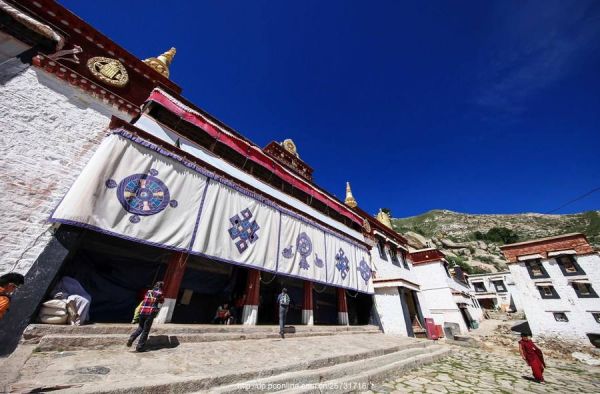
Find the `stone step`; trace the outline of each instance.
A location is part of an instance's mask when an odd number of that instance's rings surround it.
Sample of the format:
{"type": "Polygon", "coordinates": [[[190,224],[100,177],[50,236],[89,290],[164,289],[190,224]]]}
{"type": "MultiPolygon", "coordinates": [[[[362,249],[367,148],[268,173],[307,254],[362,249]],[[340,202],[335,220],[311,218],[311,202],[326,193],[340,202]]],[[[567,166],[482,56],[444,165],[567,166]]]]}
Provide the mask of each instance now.
{"type": "Polygon", "coordinates": [[[362,391],[367,391],[375,384],[384,382],[392,377],[397,376],[424,365],[432,363],[445,357],[450,355],[452,349],[444,347],[440,347],[427,353],[422,352],[403,359],[397,360],[389,364],[371,368],[371,364],[360,373],[353,375],[347,374],[342,377],[337,379],[321,381],[319,385],[308,385],[301,387],[282,390],[276,392],[283,394],[320,393],[324,392],[331,393],[344,393],[362,391]]]}
{"type": "MultiPolygon", "coordinates": [[[[409,338],[399,338],[392,341],[385,334],[373,335],[373,341],[381,340],[388,345],[380,346],[373,346],[371,350],[359,351],[332,356],[319,357],[291,364],[286,362],[285,354],[281,354],[282,363],[266,368],[258,364],[252,369],[239,370],[235,373],[217,374],[197,378],[172,376],[166,379],[155,376],[149,376],[142,382],[138,381],[106,383],[101,385],[87,385],[77,388],[65,389],[64,393],[178,393],[201,392],[230,392],[234,389],[240,392],[239,387],[245,387],[247,383],[263,379],[274,382],[317,382],[327,378],[333,381],[346,379],[348,373],[353,374],[365,374],[365,368],[372,369],[383,368],[387,365],[393,365],[399,368],[399,363],[405,360],[411,360],[404,368],[419,365],[426,360],[433,360],[433,357],[441,357],[440,349],[445,348],[428,341],[409,338]]],[[[257,392],[261,390],[250,389],[241,391],[257,392]]],[[[323,349],[323,353],[327,355],[327,349],[323,349]]],[[[363,334],[363,344],[365,338],[363,334]]]]}
{"type": "MultiPolygon", "coordinates": [[[[124,345],[133,329],[131,326],[127,334],[74,334],[70,335],[58,334],[50,334],[23,341],[24,344],[37,343],[36,351],[92,350],[97,350],[124,345]]],[[[171,335],[157,334],[153,330],[147,342],[148,347],[163,348],[173,348],[182,343],[194,343],[222,341],[256,340],[260,339],[279,338],[279,334],[271,331],[248,333],[241,332],[223,333],[184,333],[171,335]]],[[[309,337],[335,335],[380,334],[380,330],[346,331],[315,331],[307,330],[285,335],[290,338],[299,337],[309,337]]]]}
{"type": "MultiPolygon", "coordinates": [[[[32,324],[27,327],[23,334],[23,339],[29,340],[55,334],[70,335],[95,335],[118,334],[129,334],[137,325],[122,323],[124,324],[93,324],[80,326],[37,324],[32,324]]],[[[248,325],[212,325],[158,324],[153,326],[152,332],[159,335],[196,334],[221,333],[227,334],[234,333],[279,333],[279,327],[275,325],[254,326],[248,325]]],[[[355,326],[336,326],[314,325],[310,326],[304,325],[292,326],[288,325],[285,329],[297,332],[332,332],[336,333],[341,332],[381,332],[379,327],[373,325],[355,326]]]]}
{"type": "MultiPolygon", "coordinates": [[[[359,358],[353,361],[344,362],[316,369],[312,368],[307,370],[289,372],[264,378],[252,380],[230,385],[212,388],[210,393],[242,393],[250,391],[271,392],[277,392],[284,388],[292,390],[303,390],[298,387],[302,385],[304,390],[319,390],[319,384],[321,390],[328,390],[328,382],[341,380],[363,374],[366,369],[373,370],[390,365],[396,365],[397,362],[407,360],[416,360],[415,357],[427,355],[440,349],[442,347],[422,341],[416,341],[405,345],[387,349],[377,354],[370,354],[363,358],[359,358]]],[[[365,385],[365,391],[369,385],[365,385]]]]}

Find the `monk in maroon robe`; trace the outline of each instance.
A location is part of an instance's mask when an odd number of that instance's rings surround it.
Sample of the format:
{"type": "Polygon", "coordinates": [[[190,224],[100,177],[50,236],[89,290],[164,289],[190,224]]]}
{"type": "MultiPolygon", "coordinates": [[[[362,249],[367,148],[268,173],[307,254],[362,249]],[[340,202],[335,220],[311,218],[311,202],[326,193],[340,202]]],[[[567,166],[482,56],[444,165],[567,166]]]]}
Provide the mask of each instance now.
{"type": "Polygon", "coordinates": [[[538,348],[528,336],[526,333],[521,335],[522,338],[519,342],[519,347],[520,353],[522,357],[527,363],[531,367],[534,378],[537,382],[542,383],[544,382],[543,373],[544,369],[546,366],[544,360],[542,351],[538,348]]]}

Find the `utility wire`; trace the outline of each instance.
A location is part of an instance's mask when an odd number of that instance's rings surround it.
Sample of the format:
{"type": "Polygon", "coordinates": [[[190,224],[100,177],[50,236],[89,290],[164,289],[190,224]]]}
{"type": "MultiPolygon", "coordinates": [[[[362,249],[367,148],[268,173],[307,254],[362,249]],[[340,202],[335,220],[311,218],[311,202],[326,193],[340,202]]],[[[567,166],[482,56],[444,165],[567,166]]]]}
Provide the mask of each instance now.
{"type": "Polygon", "coordinates": [[[548,212],[546,212],[546,214],[550,214],[555,212],[569,205],[586,197],[598,191],[600,191],[600,186],[596,188],[591,190],[586,193],[579,196],[567,202],[555,209],[548,212]]]}

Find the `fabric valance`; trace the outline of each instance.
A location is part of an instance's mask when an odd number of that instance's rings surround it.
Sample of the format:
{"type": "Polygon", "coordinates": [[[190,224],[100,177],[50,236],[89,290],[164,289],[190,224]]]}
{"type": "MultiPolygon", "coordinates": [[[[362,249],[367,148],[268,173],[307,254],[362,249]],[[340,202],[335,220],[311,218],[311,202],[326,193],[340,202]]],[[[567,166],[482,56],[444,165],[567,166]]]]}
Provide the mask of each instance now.
{"type": "Polygon", "coordinates": [[[89,228],[123,238],[192,254],[202,255],[219,261],[241,265],[367,293],[373,293],[371,265],[367,249],[362,245],[307,218],[299,215],[200,166],[124,130],[118,129],[106,138],[51,216],[50,221],[89,228]]]}

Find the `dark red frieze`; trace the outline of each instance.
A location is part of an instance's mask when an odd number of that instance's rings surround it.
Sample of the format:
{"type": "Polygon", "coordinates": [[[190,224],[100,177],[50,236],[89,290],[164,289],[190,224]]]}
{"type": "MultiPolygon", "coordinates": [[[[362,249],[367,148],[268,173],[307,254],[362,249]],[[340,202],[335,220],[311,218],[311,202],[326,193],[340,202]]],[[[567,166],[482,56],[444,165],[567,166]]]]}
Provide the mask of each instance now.
{"type": "MultiPolygon", "coordinates": [[[[70,11],[53,0],[9,0],[11,5],[37,20],[49,26],[65,39],[63,50],[71,50],[78,45],[83,50],[77,54],[78,64],[70,60],[74,57],[67,55],[54,59],[48,58],[53,54],[40,52],[33,60],[34,65],[56,75],[60,78],[117,107],[130,113],[136,113],[154,88],[158,86],[175,93],[181,93],[181,88],[173,82],[156,71],[70,11]],[[95,57],[104,57],[117,60],[125,67],[129,79],[126,85],[122,87],[118,87],[107,84],[95,77],[88,68],[87,63],[89,59],[95,57]]],[[[156,53],[148,56],[156,56],[166,48],[156,48],[156,53]]]]}
{"type": "Polygon", "coordinates": [[[298,157],[289,152],[277,142],[273,141],[262,150],[266,154],[295,173],[312,182],[313,169],[298,157]]]}

